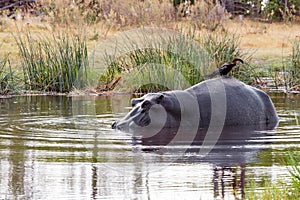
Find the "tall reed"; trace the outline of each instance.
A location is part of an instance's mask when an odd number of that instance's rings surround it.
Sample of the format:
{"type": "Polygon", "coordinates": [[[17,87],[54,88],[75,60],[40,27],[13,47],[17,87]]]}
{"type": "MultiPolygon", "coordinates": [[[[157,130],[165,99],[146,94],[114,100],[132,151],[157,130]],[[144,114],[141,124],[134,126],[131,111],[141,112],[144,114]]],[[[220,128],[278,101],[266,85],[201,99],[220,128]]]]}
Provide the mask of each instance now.
{"type": "MultiPolygon", "coordinates": [[[[88,65],[88,55],[85,37],[65,34],[52,35],[52,38],[48,38],[41,36],[34,36],[29,32],[24,35],[20,33],[15,37],[20,53],[24,76],[24,82],[27,87],[26,89],[42,91],[67,92],[71,91],[76,83],[81,83],[79,75],[85,76],[88,65]]],[[[84,85],[80,84],[75,87],[81,87],[84,85]]]]}
{"type": "Polygon", "coordinates": [[[278,85],[282,85],[284,86],[286,91],[288,92],[295,91],[299,91],[300,89],[300,40],[294,40],[292,44],[292,52],[291,56],[284,58],[282,58],[282,63],[281,61],[280,67],[277,67],[273,69],[275,76],[274,81],[276,86],[278,85]]]}
{"type": "Polygon", "coordinates": [[[15,81],[16,77],[14,77],[14,75],[12,71],[9,58],[8,57],[8,56],[0,60],[0,95],[5,95],[13,93],[17,92],[16,91],[16,83],[15,81]]]}
{"type": "Polygon", "coordinates": [[[123,90],[121,89],[137,90],[141,89],[147,92],[164,89],[183,89],[188,85],[192,85],[201,81],[207,66],[209,66],[210,58],[205,50],[196,42],[186,34],[182,34],[159,39],[160,43],[145,35],[140,36],[147,44],[147,48],[136,49],[136,47],[134,43],[128,43],[127,49],[135,49],[122,56],[117,57],[111,56],[107,56],[106,60],[108,65],[106,70],[100,78],[100,84],[102,88],[111,89],[106,87],[118,77],[121,76],[123,80],[121,85],[117,88],[123,90]]]}
{"type": "Polygon", "coordinates": [[[110,87],[114,81],[122,77],[123,89],[131,86],[135,88],[139,85],[147,92],[164,89],[183,89],[188,86],[201,82],[207,74],[211,72],[224,63],[232,60],[243,55],[239,49],[239,39],[237,35],[224,34],[220,36],[216,34],[198,35],[194,33],[183,33],[176,37],[165,38],[158,44],[146,35],[141,36],[143,40],[147,42],[147,48],[137,50],[134,43],[128,43],[128,49],[136,49],[122,56],[116,57],[110,55],[106,57],[107,64],[107,68],[100,78],[100,88],[111,89],[110,87]]]}
{"type": "Polygon", "coordinates": [[[210,33],[205,35],[201,38],[201,42],[203,46],[209,53],[213,62],[212,64],[212,68],[215,69],[219,67],[223,64],[231,61],[235,58],[240,58],[244,60],[244,64],[238,64],[238,67],[233,68],[232,72],[229,75],[234,77],[248,84],[253,84],[259,79],[260,73],[257,66],[256,68],[253,64],[249,63],[252,57],[252,53],[249,51],[241,51],[240,46],[240,36],[236,34],[231,34],[227,32],[221,31],[223,32],[210,33]]]}
{"type": "Polygon", "coordinates": [[[207,51],[212,58],[216,67],[220,66],[224,63],[232,60],[235,58],[242,56],[242,52],[239,48],[240,43],[240,39],[239,35],[233,34],[231,34],[227,32],[218,32],[216,33],[210,33],[201,37],[201,42],[206,51],[207,51]]]}
{"type": "Polygon", "coordinates": [[[292,59],[291,76],[290,87],[295,90],[300,90],[300,40],[295,40],[293,44],[292,55],[292,59]]]}

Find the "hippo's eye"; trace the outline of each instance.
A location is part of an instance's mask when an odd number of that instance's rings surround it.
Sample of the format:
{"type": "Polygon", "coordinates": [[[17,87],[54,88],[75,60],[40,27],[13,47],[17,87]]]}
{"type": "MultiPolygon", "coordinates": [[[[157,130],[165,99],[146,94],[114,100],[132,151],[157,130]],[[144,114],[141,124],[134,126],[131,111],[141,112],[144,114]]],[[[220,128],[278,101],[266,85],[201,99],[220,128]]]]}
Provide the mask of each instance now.
{"type": "Polygon", "coordinates": [[[146,101],[143,102],[141,106],[141,108],[145,109],[149,109],[151,105],[151,102],[146,100],[146,101]]]}

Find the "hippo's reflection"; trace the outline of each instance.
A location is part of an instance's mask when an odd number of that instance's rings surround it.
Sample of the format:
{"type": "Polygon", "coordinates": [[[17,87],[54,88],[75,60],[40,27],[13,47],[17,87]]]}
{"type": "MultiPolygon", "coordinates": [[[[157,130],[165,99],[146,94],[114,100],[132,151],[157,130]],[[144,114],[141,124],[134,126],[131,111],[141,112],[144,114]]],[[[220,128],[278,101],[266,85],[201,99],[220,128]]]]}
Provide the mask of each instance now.
{"type": "Polygon", "coordinates": [[[200,129],[193,140],[188,140],[185,136],[190,133],[188,129],[183,130],[187,132],[180,137],[176,137],[178,129],[163,129],[158,133],[150,137],[143,137],[151,134],[144,132],[133,133],[133,145],[140,145],[141,149],[145,151],[155,152],[156,151],[172,153],[179,153],[184,154],[188,153],[188,156],[180,155],[179,157],[179,161],[208,161],[215,164],[228,166],[229,165],[235,165],[235,164],[252,162],[254,157],[250,155],[255,154],[263,149],[264,144],[269,143],[265,136],[272,134],[272,130],[276,127],[276,124],[271,124],[268,126],[241,126],[237,127],[233,126],[224,126],[216,141],[216,137],[210,137],[206,134],[217,134],[213,132],[208,132],[208,129],[200,129]],[[160,150],[164,149],[164,151],[160,150]]]}
{"type": "Polygon", "coordinates": [[[165,130],[158,134],[152,137],[142,137],[142,133],[135,133],[133,140],[134,144],[139,146],[144,151],[151,153],[155,153],[159,152],[159,156],[164,157],[161,162],[168,162],[164,156],[164,154],[174,154],[170,158],[179,157],[175,160],[171,160],[171,162],[184,163],[208,163],[212,165],[213,173],[212,180],[214,189],[213,189],[215,198],[220,198],[224,199],[225,195],[225,190],[231,187],[234,192],[233,197],[245,199],[245,189],[246,165],[258,161],[258,154],[264,151],[266,144],[271,143],[268,140],[273,133],[276,124],[271,124],[268,126],[256,126],[224,127],[217,141],[208,141],[204,142],[207,133],[207,129],[203,129],[198,131],[194,141],[186,141],[184,137],[180,141],[177,137],[177,141],[171,145],[169,145],[175,137],[177,130],[165,130]],[[208,151],[203,151],[203,149],[208,149],[208,151]]]}

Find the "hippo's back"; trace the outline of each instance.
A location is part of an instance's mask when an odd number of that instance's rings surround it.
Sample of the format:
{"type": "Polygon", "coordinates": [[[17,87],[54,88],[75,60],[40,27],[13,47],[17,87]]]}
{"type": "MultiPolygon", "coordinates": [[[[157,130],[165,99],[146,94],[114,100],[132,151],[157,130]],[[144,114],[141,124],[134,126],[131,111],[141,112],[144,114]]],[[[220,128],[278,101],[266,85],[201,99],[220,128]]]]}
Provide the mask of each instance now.
{"type": "Polygon", "coordinates": [[[251,125],[265,125],[267,126],[276,125],[278,121],[278,117],[273,104],[269,96],[264,92],[258,89],[243,83],[236,79],[227,77],[225,78],[218,78],[205,81],[198,84],[186,90],[187,92],[191,92],[197,95],[200,112],[200,126],[208,126],[212,120],[221,120],[222,116],[225,116],[224,126],[251,125]]]}

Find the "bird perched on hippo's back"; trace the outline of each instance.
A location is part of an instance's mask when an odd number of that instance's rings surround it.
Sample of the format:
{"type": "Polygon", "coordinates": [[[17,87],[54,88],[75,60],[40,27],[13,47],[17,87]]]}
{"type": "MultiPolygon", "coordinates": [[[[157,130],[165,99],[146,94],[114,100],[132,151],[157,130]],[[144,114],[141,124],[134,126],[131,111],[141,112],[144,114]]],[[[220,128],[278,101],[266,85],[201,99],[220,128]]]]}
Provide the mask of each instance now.
{"type": "Polygon", "coordinates": [[[205,76],[205,78],[212,78],[217,75],[223,76],[227,75],[238,62],[244,63],[242,59],[237,58],[236,57],[233,61],[225,63],[212,73],[212,74],[205,76]]]}

